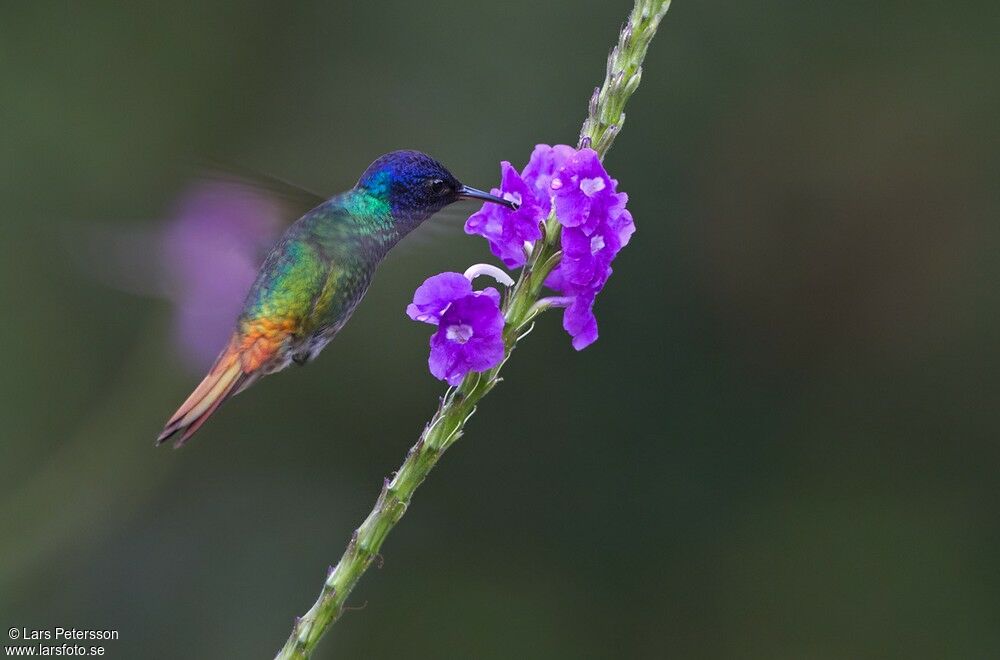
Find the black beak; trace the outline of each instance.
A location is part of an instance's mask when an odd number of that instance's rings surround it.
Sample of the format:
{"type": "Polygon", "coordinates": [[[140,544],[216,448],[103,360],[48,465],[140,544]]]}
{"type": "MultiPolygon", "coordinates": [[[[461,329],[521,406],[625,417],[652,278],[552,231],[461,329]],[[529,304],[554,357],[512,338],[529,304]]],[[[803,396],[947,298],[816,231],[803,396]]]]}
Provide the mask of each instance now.
{"type": "Polygon", "coordinates": [[[458,191],[459,198],[470,199],[476,199],[502,205],[512,210],[516,210],[519,206],[513,202],[465,185],[461,185],[458,191]]]}

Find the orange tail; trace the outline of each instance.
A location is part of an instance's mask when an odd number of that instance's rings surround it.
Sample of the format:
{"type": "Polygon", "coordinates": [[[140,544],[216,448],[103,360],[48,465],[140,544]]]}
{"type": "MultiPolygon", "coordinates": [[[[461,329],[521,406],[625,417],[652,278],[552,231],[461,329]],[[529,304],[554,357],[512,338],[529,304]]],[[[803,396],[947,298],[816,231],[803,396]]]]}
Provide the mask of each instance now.
{"type": "Polygon", "coordinates": [[[244,371],[238,343],[234,340],[221,355],[203,380],[170,419],[157,439],[156,446],[160,445],[176,435],[175,448],[183,446],[187,441],[216,410],[223,402],[248,384],[248,380],[252,374],[244,371]]]}

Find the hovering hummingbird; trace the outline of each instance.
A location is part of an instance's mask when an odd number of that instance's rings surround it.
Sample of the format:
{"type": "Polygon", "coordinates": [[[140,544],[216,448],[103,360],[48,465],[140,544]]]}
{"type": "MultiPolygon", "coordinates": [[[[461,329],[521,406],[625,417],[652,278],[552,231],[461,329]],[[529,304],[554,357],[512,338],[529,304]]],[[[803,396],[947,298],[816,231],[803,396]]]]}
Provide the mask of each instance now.
{"type": "Polygon", "coordinates": [[[397,242],[439,210],[460,199],[477,199],[516,208],[513,202],[461,184],[441,163],[421,152],[403,150],[382,155],[365,170],[355,187],[318,205],[293,223],[267,255],[247,296],[230,340],[200,384],[169,420],[156,441],[157,446],[176,436],[175,447],[181,447],[227,399],[245,389],[261,377],[284,369],[293,362],[302,366],[314,358],[345,324],[364,295],[380,262],[397,242]]]}

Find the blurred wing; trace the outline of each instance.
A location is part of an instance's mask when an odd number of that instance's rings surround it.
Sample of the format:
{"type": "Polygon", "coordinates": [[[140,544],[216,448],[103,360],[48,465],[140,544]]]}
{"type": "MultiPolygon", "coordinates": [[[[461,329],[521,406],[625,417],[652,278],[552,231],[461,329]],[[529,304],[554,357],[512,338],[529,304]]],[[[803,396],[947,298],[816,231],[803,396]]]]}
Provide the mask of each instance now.
{"type": "Polygon", "coordinates": [[[217,167],[204,170],[179,192],[160,222],[68,224],[67,237],[65,248],[82,272],[103,285],[126,292],[169,299],[175,305],[175,339],[182,356],[196,369],[209,364],[231,333],[243,301],[265,256],[283,233],[297,218],[323,201],[320,196],[274,178],[217,167]]]}
{"type": "Polygon", "coordinates": [[[254,190],[261,195],[270,198],[284,210],[285,219],[282,226],[287,226],[310,210],[321,204],[329,197],[311,191],[282,179],[258,172],[244,167],[212,160],[208,160],[202,169],[201,178],[254,190]]]}

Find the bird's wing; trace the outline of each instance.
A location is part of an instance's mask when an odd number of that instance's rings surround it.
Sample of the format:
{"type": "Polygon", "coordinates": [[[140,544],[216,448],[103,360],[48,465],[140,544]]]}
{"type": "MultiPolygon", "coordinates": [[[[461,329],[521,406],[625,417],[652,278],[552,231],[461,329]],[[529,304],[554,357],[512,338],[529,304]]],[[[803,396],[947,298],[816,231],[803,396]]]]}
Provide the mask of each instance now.
{"type": "Polygon", "coordinates": [[[205,179],[255,189],[267,196],[281,201],[289,215],[289,220],[284,224],[286,226],[312,209],[323,203],[330,195],[322,195],[277,177],[261,173],[245,167],[219,161],[208,160],[202,168],[201,177],[205,179]]]}
{"type": "Polygon", "coordinates": [[[339,330],[352,314],[355,307],[366,291],[374,269],[352,259],[331,261],[326,279],[303,326],[303,332],[310,334],[339,330]]]}

